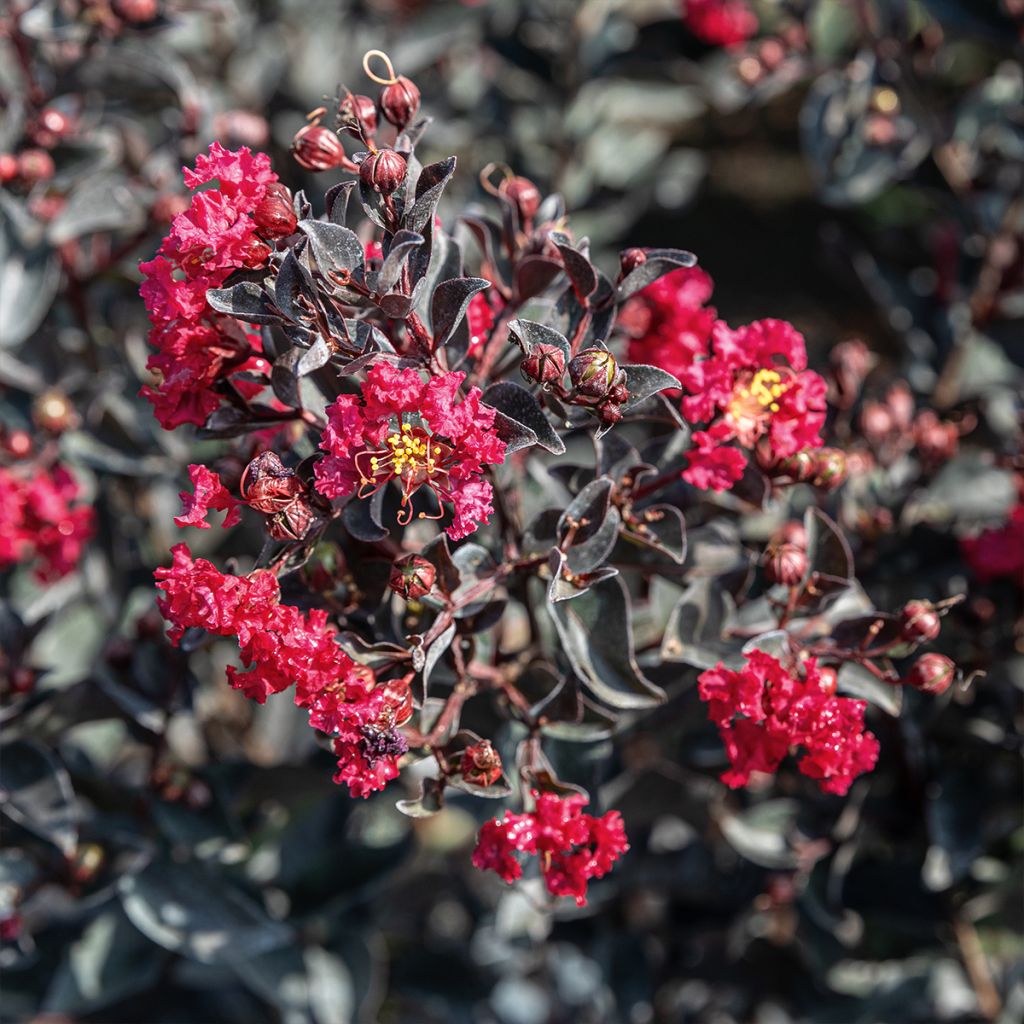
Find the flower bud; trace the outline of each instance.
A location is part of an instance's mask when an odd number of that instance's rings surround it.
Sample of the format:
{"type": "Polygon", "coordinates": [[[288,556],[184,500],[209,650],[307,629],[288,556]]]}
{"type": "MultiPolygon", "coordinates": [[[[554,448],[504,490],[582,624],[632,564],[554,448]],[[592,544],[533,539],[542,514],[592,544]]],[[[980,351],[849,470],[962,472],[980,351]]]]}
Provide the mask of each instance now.
{"type": "Polygon", "coordinates": [[[16,429],[0,433],[2,440],[2,447],[5,453],[16,459],[24,458],[31,453],[33,445],[31,436],[27,431],[16,429]]]}
{"type": "Polygon", "coordinates": [[[418,111],[420,104],[420,90],[408,77],[399,76],[397,80],[383,89],[380,96],[380,107],[385,118],[400,130],[406,127],[418,111]]]}
{"type": "Polygon", "coordinates": [[[591,348],[585,350],[570,361],[569,372],[574,388],[582,395],[595,398],[606,397],[613,385],[621,381],[620,374],[615,357],[605,349],[591,348]]]}
{"type": "Polygon", "coordinates": [[[914,421],[913,430],[914,439],[921,456],[925,462],[933,464],[943,464],[956,455],[959,445],[959,433],[955,424],[947,421],[940,421],[937,415],[931,410],[923,410],[914,421]]]}
{"type": "Polygon", "coordinates": [[[834,448],[822,448],[815,453],[815,461],[813,482],[814,486],[828,491],[837,489],[846,480],[848,473],[847,461],[845,455],[841,450],[834,448]]]}
{"type": "Polygon", "coordinates": [[[763,561],[765,575],[769,582],[790,587],[794,586],[802,580],[808,568],[808,558],[806,552],[802,547],[787,542],[776,545],[771,545],[766,549],[763,561]]]}
{"type": "Polygon", "coordinates": [[[0,911],[0,941],[5,942],[15,942],[20,937],[23,927],[23,919],[20,914],[12,911],[0,911]]]}
{"type": "Polygon", "coordinates": [[[937,695],[946,691],[952,683],[956,675],[956,667],[952,660],[943,655],[935,653],[927,653],[918,658],[912,666],[904,682],[920,691],[937,695]]]}
{"type": "Polygon", "coordinates": [[[483,740],[479,743],[470,745],[463,753],[460,764],[460,770],[465,781],[472,785],[484,787],[491,786],[501,778],[502,772],[502,763],[499,755],[489,740],[483,740]]]}
{"type": "Polygon", "coordinates": [[[561,379],[565,371],[565,355],[562,349],[557,346],[539,343],[533,346],[521,364],[521,371],[524,377],[541,384],[551,383],[561,379]]]}
{"type": "Polygon", "coordinates": [[[934,640],[938,637],[941,627],[940,618],[935,608],[930,602],[921,600],[913,600],[904,605],[900,612],[901,639],[909,643],[918,644],[934,640]]]}
{"type": "Polygon", "coordinates": [[[532,181],[522,176],[513,176],[503,180],[498,187],[499,193],[511,201],[515,206],[521,223],[525,224],[531,221],[539,209],[541,198],[540,192],[532,181]]]}
{"type": "Polygon", "coordinates": [[[277,181],[269,185],[263,198],[253,212],[253,219],[257,229],[263,237],[274,239],[289,236],[296,231],[297,219],[291,194],[287,187],[277,181]]]}
{"type": "Polygon", "coordinates": [[[349,93],[339,106],[336,123],[339,130],[345,130],[364,139],[370,139],[376,134],[378,123],[376,106],[370,97],[363,95],[349,93]]]}
{"type": "Polygon", "coordinates": [[[96,843],[84,843],[77,848],[71,866],[71,872],[76,884],[86,884],[90,882],[98,875],[106,860],[106,855],[104,849],[96,843]]]}
{"type": "Polygon", "coordinates": [[[159,12],[158,0],[114,0],[113,10],[122,20],[131,24],[145,24],[155,20],[159,12]]]}
{"type": "Polygon", "coordinates": [[[782,459],[776,459],[771,453],[771,444],[763,444],[761,440],[755,450],[760,467],[772,477],[787,477],[796,482],[806,483],[813,479],[817,470],[817,453],[808,448],[782,459]]]}
{"type": "Polygon", "coordinates": [[[605,400],[599,404],[596,411],[600,422],[605,426],[612,426],[622,420],[623,414],[622,409],[620,404],[611,400],[605,400]]]}
{"type": "Polygon", "coordinates": [[[818,671],[819,673],[819,685],[822,693],[830,697],[836,693],[838,682],[838,674],[836,669],[831,666],[820,666],[818,671]]]}
{"type": "Polygon", "coordinates": [[[67,397],[57,389],[50,389],[39,395],[33,403],[32,412],[33,421],[42,429],[51,433],[58,434],[75,427],[79,421],[78,415],[67,397]]]}
{"type": "Polygon", "coordinates": [[[774,545],[792,545],[806,551],[807,543],[807,533],[803,523],[794,520],[785,523],[773,534],[770,543],[774,545]]]}
{"type": "Polygon", "coordinates": [[[391,195],[400,187],[405,179],[407,168],[405,159],[393,149],[385,148],[368,155],[363,159],[359,169],[362,182],[369,188],[383,195],[391,195]]]}
{"type": "Polygon", "coordinates": [[[26,695],[34,691],[37,681],[37,673],[35,669],[25,666],[19,666],[11,671],[9,675],[9,684],[12,693],[19,695],[26,695]]]}
{"type": "Polygon", "coordinates": [[[830,358],[835,385],[837,403],[846,409],[853,403],[871,369],[872,357],[870,350],[863,340],[856,338],[842,342],[833,348],[830,358]]]}
{"type": "Polygon", "coordinates": [[[74,127],[74,120],[62,111],[54,107],[47,107],[40,112],[34,133],[34,138],[38,145],[49,148],[55,145],[64,137],[71,133],[74,127]]]}
{"type": "Polygon", "coordinates": [[[16,178],[18,174],[18,159],[13,154],[7,153],[0,153],[0,184],[4,184],[16,178]]]}
{"type": "Polygon", "coordinates": [[[886,401],[892,416],[895,428],[902,431],[909,429],[913,417],[915,402],[909,388],[904,382],[900,381],[892,386],[887,393],[886,401]]]}
{"type": "Polygon", "coordinates": [[[18,156],[18,175],[29,186],[51,179],[55,172],[55,164],[49,153],[42,149],[28,149],[21,152],[18,156]]]}
{"type": "Polygon", "coordinates": [[[887,406],[879,402],[871,401],[865,403],[861,411],[859,419],[861,432],[868,442],[877,446],[884,442],[893,430],[894,425],[892,414],[887,406]]]}
{"type": "Polygon", "coordinates": [[[242,109],[232,109],[218,114],[214,119],[214,130],[216,137],[222,139],[226,136],[235,144],[245,145],[251,148],[264,148],[268,143],[270,131],[268,123],[262,115],[242,109]]]}
{"type": "Polygon", "coordinates": [[[340,166],[345,158],[344,148],[340,140],[334,132],[319,124],[307,124],[298,131],[293,139],[292,150],[294,157],[301,167],[310,171],[322,171],[340,166]]]}
{"type": "Polygon", "coordinates": [[[188,209],[190,205],[188,198],[178,193],[163,193],[154,200],[151,212],[154,220],[163,224],[170,223],[174,217],[188,209]]]}
{"type": "Polygon", "coordinates": [[[417,600],[429,594],[435,584],[436,570],[433,564],[421,555],[411,554],[394,561],[390,576],[389,585],[392,590],[406,600],[417,600]]]}
{"type": "Polygon", "coordinates": [[[647,253],[643,248],[633,247],[620,252],[620,279],[624,278],[647,261],[647,253]]]}

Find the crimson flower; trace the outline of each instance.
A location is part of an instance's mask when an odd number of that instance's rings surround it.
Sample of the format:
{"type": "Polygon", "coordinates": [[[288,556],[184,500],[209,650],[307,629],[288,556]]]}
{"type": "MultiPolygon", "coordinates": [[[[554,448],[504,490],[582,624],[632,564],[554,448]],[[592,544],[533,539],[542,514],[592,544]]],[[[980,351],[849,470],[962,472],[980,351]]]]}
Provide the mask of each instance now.
{"type": "Polygon", "coordinates": [[[758,31],[758,19],[745,0],[685,0],[683,15],[687,28],[703,41],[713,45],[732,47],[739,46],[758,31]]]}
{"type": "Polygon", "coordinates": [[[186,544],[173,547],[173,566],[155,570],[156,586],[163,591],[157,606],[171,625],[168,636],[177,645],[187,628],[200,628],[217,635],[237,637],[245,673],[229,666],[227,673],[230,684],[258,703],[294,685],[294,702],[308,711],[312,727],[334,735],[334,749],[340,760],[334,781],[347,783],[353,796],[367,796],[398,775],[397,761],[407,748],[397,728],[413,714],[408,679],[379,684],[371,670],[354,662],[341,648],[322,608],[305,613],[292,606],[281,604],[278,579],[268,570],[256,570],[245,577],[222,573],[206,559],[194,559],[186,544]]]}
{"type": "Polygon", "coordinates": [[[875,736],[864,729],[865,701],[830,695],[814,658],[803,661],[801,677],[790,672],[779,660],[764,652],[754,651],[747,655],[747,663],[740,671],[729,670],[721,663],[697,677],[700,698],[708,703],[708,716],[718,726],[732,767],[722,775],[722,781],[734,789],[747,784],[753,771],[774,773],[791,748],[802,747],[804,752],[798,766],[802,773],[819,781],[822,791],[843,795],[857,776],[874,768],[880,747],[875,736]]]}
{"type": "Polygon", "coordinates": [[[441,518],[450,504],[454,516],[446,531],[453,540],[465,537],[488,520],[493,511],[491,484],[482,477],[483,466],[503,462],[506,448],[494,429],[495,410],[481,402],[481,391],[472,387],[460,401],[457,396],[465,374],[456,372],[438,374],[425,383],[416,371],[378,362],[370,370],[359,395],[341,395],[330,408],[321,446],[329,454],[315,466],[316,489],[329,499],[354,494],[365,499],[394,479],[402,489],[402,507],[399,519],[403,526],[413,518],[413,496],[424,487],[433,494],[441,508],[437,515],[420,510],[419,518],[441,518]]]}
{"type": "Polygon", "coordinates": [[[613,810],[598,818],[582,812],[587,800],[578,794],[565,797],[535,791],[532,795],[536,803],[534,811],[521,814],[506,813],[504,817],[487,822],[481,828],[473,855],[473,864],[480,869],[494,871],[508,884],[522,876],[522,865],[515,854],[520,853],[538,857],[542,876],[549,891],[555,896],[572,895],[579,906],[585,905],[587,882],[608,873],[617,859],[629,849],[620,813],[613,810]]]}
{"type": "Polygon", "coordinates": [[[41,582],[51,582],[68,574],[79,562],[84,545],[93,536],[95,515],[92,506],[78,503],[80,488],[72,473],[65,467],[58,465],[49,470],[37,469],[25,473],[0,467],[0,570],[19,563],[35,562],[34,573],[41,582]]]}
{"type": "MultiPolygon", "coordinates": [[[[270,184],[278,181],[265,154],[252,154],[246,146],[231,152],[215,142],[196,161],[195,170],[183,169],[185,185],[191,189],[217,184],[193,195],[188,208],[175,216],[155,258],[139,265],[145,279],[140,290],[148,308],[152,327],[148,340],[157,350],[146,365],[161,377],[159,385],[142,388],[163,428],[172,429],[185,423],[202,424],[221,402],[212,388],[223,376],[249,370],[269,372],[269,365],[260,356],[259,337],[234,320],[215,313],[206,302],[206,289],[219,287],[234,269],[264,264],[270,250],[258,236],[252,214],[270,184]]],[[[261,387],[252,381],[238,380],[235,385],[248,397],[261,387]]]]}
{"type": "Polygon", "coordinates": [[[678,374],[685,391],[681,413],[692,424],[706,424],[705,429],[693,432],[694,449],[688,453],[689,464],[682,477],[700,489],[727,490],[741,477],[747,460],[741,449],[751,450],[758,442],[767,445],[771,457],[778,460],[821,445],[820,431],[825,419],[825,380],[807,368],[806,345],[801,334],[788,322],[765,318],[733,331],[722,320],[714,323],[709,356],[697,360],[678,374]]]}

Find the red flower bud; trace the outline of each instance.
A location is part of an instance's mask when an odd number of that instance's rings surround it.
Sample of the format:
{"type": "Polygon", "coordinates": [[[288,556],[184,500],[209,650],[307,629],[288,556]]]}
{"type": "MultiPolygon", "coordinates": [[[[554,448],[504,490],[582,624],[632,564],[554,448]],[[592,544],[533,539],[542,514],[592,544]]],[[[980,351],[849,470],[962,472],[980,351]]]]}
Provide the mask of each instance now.
{"type": "Polygon", "coordinates": [[[0,153],[0,184],[6,183],[14,179],[18,174],[18,160],[13,154],[7,153],[0,153]]]}
{"type": "Polygon", "coordinates": [[[366,156],[360,166],[360,176],[363,183],[372,190],[384,195],[391,195],[401,186],[405,179],[407,168],[405,159],[393,149],[384,148],[366,156]]]}
{"type": "Polygon", "coordinates": [[[40,112],[33,136],[38,145],[49,148],[55,145],[73,130],[74,124],[73,119],[62,111],[52,107],[48,107],[40,112]]]}
{"type": "Polygon", "coordinates": [[[370,139],[376,134],[378,123],[376,106],[369,96],[349,93],[339,106],[336,124],[339,129],[345,130],[365,139],[370,139]]]}
{"type": "Polygon", "coordinates": [[[269,185],[263,198],[253,211],[253,219],[260,235],[272,239],[285,237],[294,233],[298,224],[290,191],[282,183],[276,182],[269,185]]]}
{"type": "Polygon", "coordinates": [[[24,458],[31,453],[33,445],[32,438],[28,432],[19,429],[2,432],[2,447],[6,453],[16,459],[24,458]]]}
{"type": "Polygon", "coordinates": [[[607,395],[614,384],[621,383],[623,378],[613,355],[605,349],[591,348],[583,351],[569,363],[569,372],[573,385],[580,394],[588,397],[601,398],[607,395]]]}
{"type": "Polygon", "coordinates": [[[645,250],[641,248],[634,247],[622,251],[620,255],[620,278],[624,278],[635,269],[647,262],[647,254],[645,250]]]}
{"type": "Polygon", "coordinates": [[[941,626],[940,618],[934,606],[929,601],[913,600],[904,605],[900,613],[901,638],[907,642],[917,644],[931,641],[937,638],[940,632],[941,626]]]}
{"type": "Polygon", "coordinates": [[[49,153],[41,149],[28,149],[21,152],[18,157],[18,175],[26,184],[31,185],[51,179],[55,172],[55,164],[49,153]]]}
{"type": "Polygon", "coordinates": [[[822,448],[815,453],[815,470],[813,480],[814,486],[829,491],[837,489],[846,480],[848,473],[847,461],[845,455],[841,450],[834,448],[822,448]]]}
{"type": "Polygon", "coordinates": [[[771,444],[763,444],[763,438],[755,450],[759,466],[772,477],[787,477],[796,482],[808,482],[813,479],[817,471],[817,453],[809,449],[805,449],[790,456],[777,461],[771,453],[771,444]]]}
{"type": "Polygon", "coordinates": [[[31,693],[35,688],[37,680],[37,674],[36,670],[26,666],[19,666],[11,671],[8,678],[11,691],[15,694],[20,695],[25,695],[31,693]]]}
{"type": "Polygon", "coordinates": [[[309,171],[324,171],[341,165],[345,158],[344,148],[340,140],[334,132],[319,124],[307,124],[298,131],[293,139],[292,148],[293,155],[300,166],[309,171]]]}
{"type": "Polygon", "coordinates": [[[157,0],[115,0],[113,7],[114,12],[123,20],[132,24],[144,24],[155,20],[159,12],[159,5],[157,0]]]}
{"type": "Polygon", "coordinates": [[[899,382],[891,387],[886,397],[886,401],[893,418],[894,426],[900,430],[907,430],[910,426],[914,412],[915,402],[908,386],[904,382],[899,382]]]}
{"type": "Polygon", "coordinates": [[[819,666],[819,683],[821,691],[827,696],[831,696],[836,693],[838,682],[838,674],[836,669],[831,666],[819,666]]]}
{"type": "Polygon", "coordinates": [[[597,414],[600,421],[604,426],[612,426],[622,420],[623,414],[622,409],[620,404],[611,400],[607,400],[600,403],[597,409],[597,414]]]}
{"type": "Polygon", "coordinates": [[[808,568],[808,559],[805,549],[794,544],[783,543],[776,545],[771,545],[766,549],[763,561],[765,575],[769,582],[790,587],[794,586],[802,580],[808,568]]]}
{"type": "Polygon", "coordinates": [[[158,196],[153,203],[152,212],[153,219],[161,223],[170,223],[174,217],[188,209],[190,205],[188,198],[178,193],[165,193],[158,196]]]}
{"type": "Polygon", "coordinates": [[[894,426],[892,414],[887,406],[879,402],[871,401],[864,404],[860,414],[860,428],[863,435],[868,442],[876,446],[884,442],[893,430],[894,426]]]}
{"type": "Polygon", "coordinates": [[[771,543],[777,545],[785,544],[795,546],[803,550],[807,548],[807,533],[803,523],[793,520],[782,525],[772,536],[771,543]]]}
{"type": "Polygon", "coordinates": [[[535,184],[527,178],[520,176],[513,176],[503,180],[498,187],[499,193],[509,199],[515,205],[521,223],[526,224],[530,222],[538,211],[541,200],[541,195],[535,184]]]}
{"type": "Polygon", "coordinates": [[[404,76],[399,76],[397,80],[383,89],[380,96],[380,107],[385,118],[400,130],[404,128],[412,119],[418,111],[420,104],[420,92],[418,88],[411,80],[404,76]]]}
{"type": "Polygon", "coordinates": [[[483,740],[466,748],[461,758],[460,769],[464,780],[471,785],[484,787],[491,786],[501,778],[503,768],[500,756],[489,740],[483,740]]]}
{"type": "Polygon", "coordinates": [[[935,653],[927,653],[918,658],[912,666],[904,682],[918,690],[936,695],[945,692],[952,683],[956,675],[956,666],[948,657],[935,653]]]}
{"type": "Polygon", "coordinates": [[[436,570],[433,564],[421,555],[412,554],[402,557],[395,561],[392,567],[389,583],[390,588],[406,600],[417,600],[428,594],[433,588],[436,578],[436,570]]]}
{"type": "Polygon", "coordinates": [[[923,410],[916,418],[913,425],[914,440],[924,461],[931,464],[942,464],[956,455],[959,445],[959,433],[955,424],[945,421],[940,421],[937,415],[931,410],[923,410]]]}
{"type": "Polygon", "coordinates": [[[557,346],[541,343],[534,345],[521,364],[521,371],[525,378],[543,384],[551,383],[561,379],[565,371],[565,355],[562,349],[557,346]]]}

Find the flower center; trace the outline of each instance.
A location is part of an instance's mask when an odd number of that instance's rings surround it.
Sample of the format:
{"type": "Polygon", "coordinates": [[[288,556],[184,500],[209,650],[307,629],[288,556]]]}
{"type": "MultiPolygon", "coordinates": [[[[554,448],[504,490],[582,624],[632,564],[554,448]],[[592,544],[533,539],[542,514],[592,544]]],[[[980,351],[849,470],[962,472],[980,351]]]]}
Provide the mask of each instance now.
{"type": "MultiPolygon", "coordinates": [[[[355,457],[355,464],[360,476],[359,498],[364,498],[369,496],[390,479],[396,478],[402,482],[402,506],[407,515],[402,525],[406,525],[412,514],[409,501],[414,492],[425,483],[441,501],[440,478],[448,478],[446,465],[453,451],[451,446],[442,442],[422,428],[403,421],[396,431],[386,437],[383,448],[379,450],[364,450],[355,457]]],[[[419,517],[426,518],[426,514],[421,512],[419,517]]]]}
{"type": "Polygon", "coordinates": [[[777,369],[760,369],[751,375],[744,375],[737,380],[726,414],[742,443],[749,445],[763,432],[767,420],[780,409],[778,400],[788,389],[790,384],[777,369]]]}

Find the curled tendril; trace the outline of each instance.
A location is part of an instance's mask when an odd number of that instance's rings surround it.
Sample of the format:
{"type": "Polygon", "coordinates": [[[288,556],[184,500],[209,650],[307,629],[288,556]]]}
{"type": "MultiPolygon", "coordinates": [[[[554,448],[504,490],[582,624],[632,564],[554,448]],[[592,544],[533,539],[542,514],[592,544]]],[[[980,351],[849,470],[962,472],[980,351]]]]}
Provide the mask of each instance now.
{"type": "Polygon", "coordinates": [[[514,177],[513,171],[508,165],[501,162],[492,161],[485,166],[479,173],[479,178],[482,188],[489,194],[495,196],[500,196],[500,192],[493,182],[492,178],[496,172],[500,172],[504,180],[508,180],[514,177]]]}
{"type": "Polygon", "coordinates": [[[380,85],[387,86],[397,83],[398,78],[391,60],[386,53],[378,49],[371,49],[364,54],[362,64],[364,72],[371,80],[380,85]],[[373,58],[379,59],[385,66],[389,77],[385,79],[377,75],[371,68],[370,63],[373,58]]]}

